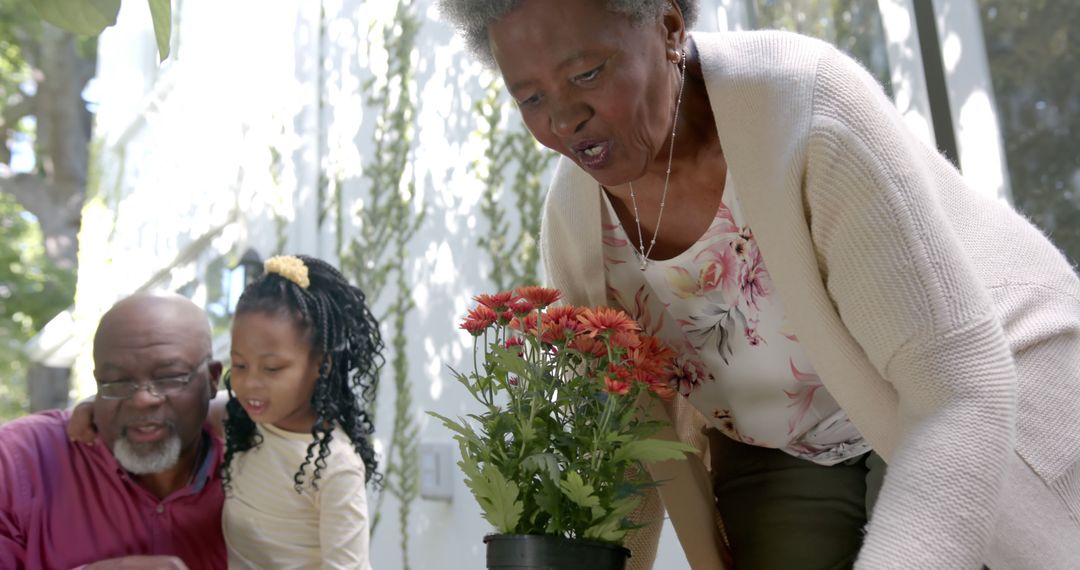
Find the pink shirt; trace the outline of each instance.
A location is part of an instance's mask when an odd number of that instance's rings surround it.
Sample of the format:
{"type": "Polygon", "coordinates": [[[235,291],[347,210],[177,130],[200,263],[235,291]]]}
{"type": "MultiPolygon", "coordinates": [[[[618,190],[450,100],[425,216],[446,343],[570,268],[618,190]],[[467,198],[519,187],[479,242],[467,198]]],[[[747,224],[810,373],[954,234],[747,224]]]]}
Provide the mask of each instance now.
{"type": "Polygon", "coordinates": [[[0,569],[68,569],[110,558],[136,554],[177,555],[192,569],[226,568],[226,552],[221,529],[223,494],[219,473],[223,446],[218,438],[205,434],[212,442],[212,452],[207,454],[190,485],[161,500],[132,480],[102,443],[91,446],[69,443],[65,433],[68,412],[50,411],[21,418],[0,426],[0,569]]]}

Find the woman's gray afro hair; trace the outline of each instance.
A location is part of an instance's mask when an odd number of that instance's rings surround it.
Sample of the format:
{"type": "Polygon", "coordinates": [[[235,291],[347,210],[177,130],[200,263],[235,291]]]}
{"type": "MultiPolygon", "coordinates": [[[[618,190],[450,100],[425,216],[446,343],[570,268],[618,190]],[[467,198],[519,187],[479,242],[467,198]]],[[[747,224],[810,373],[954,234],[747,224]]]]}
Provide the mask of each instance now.
{"type": "MultiPolygon", "coordinates": [[[[461,33],[466,41],[470,52],[490,68],[495,66],[489,43],[487,29],[490,23],[510,12],[524,0],[438,0],[438,6],[443,17],[461,33]]],[[[628,15],[633,21],[642,21],[660,16],[671,0],[603,0],[611,12],[628,15]]],[[[687,28],[692,27],[698,12],[698,0],[675,0],[682,12],[687,28]]]]}

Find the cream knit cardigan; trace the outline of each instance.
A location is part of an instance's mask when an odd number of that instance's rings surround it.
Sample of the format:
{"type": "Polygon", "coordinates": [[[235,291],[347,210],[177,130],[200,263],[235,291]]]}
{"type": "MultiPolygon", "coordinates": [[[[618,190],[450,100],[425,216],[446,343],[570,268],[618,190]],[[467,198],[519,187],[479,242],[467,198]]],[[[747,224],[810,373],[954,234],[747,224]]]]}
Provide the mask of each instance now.
{"type": "MultiPolygon", "coordinates": [[[[781,32],[694,34],[719,135],[738,195],[791,323],[823,383],[890,467],[857,563],[858,568],[1013,568],[1080,568],[1080,282],[1070,265],[1045,237],[1011,208],[972,192],[949,162],[913,137],[882,90],[858,64],[825,43],[781,32]]],[[[546,203],[541,239],[547,277],[574,304],[604,304],[607,300],[601,242],[599,185],[565,158],[559,164],[546,203]]],[[[703,455],[650,467],[671,520],[693,568],[721,568],[724,548],[703,455]]],[[[665,434],[703,447],[700,417],[682,398],[668,404],[650,403],[650,410],[675,422],[665,434]]],[[[649,568],[655,556],[655,531],[634,541],[631,567],[649,568]]]]}

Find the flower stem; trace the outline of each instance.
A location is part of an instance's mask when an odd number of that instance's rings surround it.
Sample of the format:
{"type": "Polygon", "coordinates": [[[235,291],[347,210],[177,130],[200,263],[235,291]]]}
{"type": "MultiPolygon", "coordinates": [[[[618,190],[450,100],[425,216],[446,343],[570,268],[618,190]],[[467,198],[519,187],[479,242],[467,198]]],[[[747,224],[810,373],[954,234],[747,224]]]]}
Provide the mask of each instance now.
{"type": "Polygon", "coordinates": [[[594,484],[598,469],[600,465],[600,460],[603,453],[599,448],[599,435],[608,431],[608,426],[617,396],[614,394],[608,394],[607,399],[601,421],[594,432],[593,439],[593,443],[590,464],[592,469],[589,479],[589,485],[594,484]]]}

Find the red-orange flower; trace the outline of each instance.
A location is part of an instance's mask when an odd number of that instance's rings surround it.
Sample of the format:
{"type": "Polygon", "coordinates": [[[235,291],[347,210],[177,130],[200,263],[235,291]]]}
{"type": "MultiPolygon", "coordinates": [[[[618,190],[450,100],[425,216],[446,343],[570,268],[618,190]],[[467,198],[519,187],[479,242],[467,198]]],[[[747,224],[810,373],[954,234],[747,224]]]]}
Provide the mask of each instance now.
{"type": "Polygon", "coordinates": [[[478,295],[474,298],[478,303],[495,311],[500,312],[504,311],[515,298],[515,293],[512,291],[503,291],[495,294],[484,294],[478,295]]]}
{"type": "Polygon", "coordinates": [[[603,357],[607,354],[607,348],[604,342],[591,336],[582,335],[573,337],[569,343],[568,348],[572,349],[584,354],[590,354],[598,358],[603,357]]]}
{"type": "Polygon", "coordinates": [[[612,345],[625,349],[631,349],[637,347],[640,343],[640,337],[636,333],[623,331],[619,331],[612,335],[610,341],[612,345]]]}
{"type": "Polygon", "coordinates": [[[526,315],[532,313],[536,310],[536,304],[526,299],[517,299],[512,302],[509,308],[514,315],[526,315]]]}
{"type": "Polygon", "coordinates": [[[631,349],[630,356],[632,363],[644,382],[647,376],[664,377],[665,381],[672,375],[671,365],[676,355],[672,349],[652,336],[641,336],[639,345],[631,349]]]}
{"type": "Polygon", "coordinates": [[[488,321],[491,325],[497,320],[498,316],[495,311],[483,305],[479,305],[468,312],[467,319],[471,319],[483,321],[488,321]]]}
{"type": "Polygon", "coordinates": [[[536,313],[530,313],[519,317],[513,317],[509,324],[510,328],[532,336],[536,335],[537,317],[536,313]]]}
{"type": "Polygon", "coordinates": [[[505,341],[504,346],[506,348],[512,350],[519,356],[523,356],[524,352],[524,339],[518,336],[512,336],[505,341]]]}
{"type": "Polygon", "coordinates": [[[624,312],[610,307],[601,306],[594,309],[585,309],[578,317],[579,321],[584,325],[584,329],[589,335],[594,337],[598,334],[608,331],[621,332],[635,332],[639,330],[639,325],[624,312]]]}
{"type": "Polygon", "coordinates": [[[541,341],[546,344],[553,345],[561,344],[574,335],[574,330],[565,326],[564,323],[543,321],[543,332],[541,336],[541,341]]]}
{"type": "Polygon", "coordinates": [[[670,400],[675,397],[676,393],[669,383],[663,382],[653,382],[648,385],[648,389],[661,398],[665,400],[670,400]]]}
{"type": "Polygon", "coordinates": [[[624,395],[630,391],[633,379],[633,375],[631,371],[622,366],[618,366],[610,364],[604,376],[605,390],[610,393],[620,395],[624,395]]]}
{"type": "Polygon", "coordinates": [[[673,364],[676,354],[670,347],[651,336],[642,336],[640,344],[636,347],[630,350],[629,356],[634,367],[635,375],[637,380],[647,385],[649,390],[664,399],[671,399],[675,394],[671,380],[673,373],[673,364]]]}
{"type": "Polygon", "coordinates": [[[478,336],[484,333],[490,324],[485,322],[473,319],[466,319],[460,326],[460,328],[466,330],[474,336],[478,336]]]}
{"type": "Polygon", "coordinates": [[[544,313],[542,319],[544,327],[543,341],[553,344],[566,341],[568,337],[575,335],[584,328],[578,317],[583,309],[571,306],[549,307],[544,313]]]}
{"type": "Polygon", "coordinates": [[[460,327],[468,331],[475,336],[481,334],[489,327],[496,322],[497,318],[496,313],[486,306],[480,305],[470,311],[460,327]]]}
{"type": "Polygon", "coordinates": [[[578,316],[585,310],[579,307],[562,305],[564,306],[550,307],[545,311],[544,316],[545,320],[554,322],[563,321],[571,322],[575,325],[579,325],[578,316]]]}
{"type": "Polygon", "coordinates": [[[527,300],[540,307],[546,307],[556,302],[561,296],[561,292],[557,289],[536,286],[519,287],[516,292],[519,296],[527,300]]]}
{"type": "Polygon", "coordinates": [[[613,379],[609,376],[605,376],[605,390],[610,393],[618,395],[624,395],[628,393],[630,389],[630,383],[613,379]]]}

